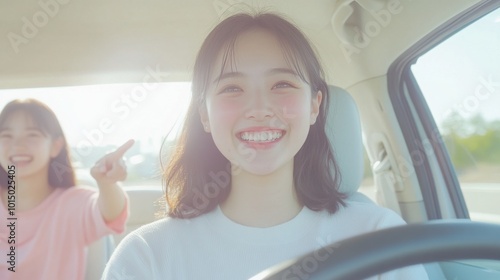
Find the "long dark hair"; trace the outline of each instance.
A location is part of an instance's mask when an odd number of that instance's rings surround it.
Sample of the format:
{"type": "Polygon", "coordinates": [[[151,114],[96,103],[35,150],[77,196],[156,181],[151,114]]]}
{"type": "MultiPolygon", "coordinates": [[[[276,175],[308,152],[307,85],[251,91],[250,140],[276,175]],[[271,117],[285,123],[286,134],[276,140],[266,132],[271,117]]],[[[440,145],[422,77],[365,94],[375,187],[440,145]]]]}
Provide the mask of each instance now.
{"type": "Polygon", "coordinates": [[[338,191],[341,179],[339,170],[334,157],[330,143],[325,132],[326,117],[329,100],[328,95],[328,88],[324,78],[324,73],[318,59],[307,38],[294,25],[277,15],[268,13],[262,13],[253,16],[248,14],[238,14],[225,19],[212,30],[203,43],[197,57],[194,68],[192,87],[192,98],[181,134],[164,174],[164,182],[166,190],[166,200],[168,205],[167,216],[179,218],[190,218],[209,212],[228,197],[231,185],[231,164],[216,147],[211,135],[205,132],[200,119],[199,108],[204,105],[211,72],[214,68],[219,52],[223,52],[222,70],[227,63],[234,63],[234,44],[240,34],[251,29],[263,29],[277,38],[288,62],[296,71],[303,80],[309,83],[313,97],[321,90],[323,97],[316,122],[311,128],[305,142],[294,158],[294,184],[300,202],[312,210],[318,211],[326,209],[331,213],[336,212],[340,205],[344,205],[345,195],[338,191]]]}
{"type": "MultiPolygon", "coordinates": [[[[64,145],[59,154],[54,158],[52,158],[49,164],[48,183],[53,187],[57,187],[66,188],[75,186],[75,174],[71,163],[68,145],[60,124],[54,112],[45,104],[35,99],[26,99],[22,100],[18,99],[7,104],[0,114],[0,129],[15,112],[22,112],[31,118],[34,125],[44,133],[48,135],[53,139],[62,138],[64,145]]],[[[0,167],[0,184],[3,188],[7,187],[1,184],[7,181],[7,171],[2,167],[0,167]]]]}

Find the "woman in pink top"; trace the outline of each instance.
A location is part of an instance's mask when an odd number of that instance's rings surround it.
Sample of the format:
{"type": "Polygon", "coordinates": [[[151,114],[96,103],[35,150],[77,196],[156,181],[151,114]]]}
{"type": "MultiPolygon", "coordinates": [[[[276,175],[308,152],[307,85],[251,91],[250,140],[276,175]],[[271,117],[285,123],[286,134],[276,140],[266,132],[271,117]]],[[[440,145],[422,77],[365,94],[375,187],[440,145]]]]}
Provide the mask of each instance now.
{"type": "Polygon", "coordinates": [[[112,153],[105,156],[92,168],[91,173],[96,180],[100,191],[75,186],[75,177],[66,140],[60,125],[54,113],[45,104],[33,99],[11,101],[0,114],[0,219],[2,223],[0,230],[0,279],[6,280],[11,279],[83,279],[85,274],[86,246],[109,233],[122,233],[128,213],[127,197],[117,182],[126,179],[126,168],[121,159],[124,153],[133,145],[133,140],[129,141],[112,153]]]}

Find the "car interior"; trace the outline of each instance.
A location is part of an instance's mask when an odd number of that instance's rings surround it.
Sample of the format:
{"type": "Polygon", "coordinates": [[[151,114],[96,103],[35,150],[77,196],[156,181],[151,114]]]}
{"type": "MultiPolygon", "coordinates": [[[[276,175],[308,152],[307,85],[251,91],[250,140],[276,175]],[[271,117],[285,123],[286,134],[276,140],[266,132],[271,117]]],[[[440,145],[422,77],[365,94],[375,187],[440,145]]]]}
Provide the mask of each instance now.
{"type": "MultiPolygon", "coordinates": [[[[419,57],[455,33],[490,13],[496,12],[497,43],[500,41],[500,1],[492,0],[319,0],[315,1],[295,0],[209,0],[166,1],[150,0],[136,1],[26,0],[0,3],[0,50],[0,98],[15,96],[17,91],[38,88],[78,87],[88,85],[170,83],[190,81],[195,57],[205,36],[222,19],[234,13],[266,11],[278,13],[298,26],[314,45],[324,67],[331,98],[328,119],[328,132],[342,175],[341,190],[349,195],[348,199],[381,205],[395,211],[410,225],[436,220],[471,220],[500,225],[500,178],[491,179],[495,187],[487,189],[462,187],[443,141],[431,141],[437,126],[410,69],[419,57]],[[367,172],[372,179],[367,186],[364,182],[367,172]]],[[[125,233],[103,238],[88,248],[86,280],[99,279],[115,247],[130,232],[161,217],[164,212],[163,192],[160,179],[157,185],[145,185],[138,181],[124,188],[129,198],[130,213],[125,233]]],[[[500,253],[496,262],[455,260],[429,261],[425,266],[430,279],[500,279],[500,253]]],[[[84,174],[78,177],[83,185],[96,184],[84,174]]],[[[500,96],[500,91],[497,87],[490,96],[500,96]]],[[[90,107],[88,115],[78,116],[85,119],[93,114],[90,107]]],[[[488,99],[483,103],[494,103],[496,99],[488,99]]],[[[498,63],[499,55],[490,59],[498,63]]],[[[492,169],[496,175],[499,169],[492,169]]]]}

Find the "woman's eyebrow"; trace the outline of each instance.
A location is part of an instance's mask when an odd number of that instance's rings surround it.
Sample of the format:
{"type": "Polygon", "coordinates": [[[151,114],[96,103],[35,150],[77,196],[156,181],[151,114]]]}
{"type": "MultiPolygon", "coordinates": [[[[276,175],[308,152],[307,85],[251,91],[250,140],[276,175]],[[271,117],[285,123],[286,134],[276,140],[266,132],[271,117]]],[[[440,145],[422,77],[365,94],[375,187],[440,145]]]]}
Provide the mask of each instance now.
{"type": "MultiPolygon", "coordinates": [[[[267,74],[273,75],[276,74],[289,74],[294,76],[299,77],[298,73],[292,69],[288,68],[273,68],[269,70],[268,69],[267,74]]],[[[225,72],[227,73],[222,73],[221,75],[214,79],[213,83],[217,83],[224,79],[236,77],[241,77],[246,75],[240,72],[225,72]]]]}
{"type": "Polygon", "coordinates": [[[27,130],[29,132],[37,132],[43,135],[43,136],[47,136],[47,133],[45,132],[41,129],[37,127],[28,127],[27,130]]]}
{"type": "Polygon", "coordinates": [[[294,76],[299,76],[295,70],[288,68],[273,68],[268,71],[269,74],[290,74],[294,76]]]}
{"type": "Polygon", "coordinates": [[[235,77],[239,77],[244,76],[244,74],[240,72],[225,72],[227,73],[222,73],[221,75],[214,79],[213,83],[217,83],[224,79],[235,77]]]}

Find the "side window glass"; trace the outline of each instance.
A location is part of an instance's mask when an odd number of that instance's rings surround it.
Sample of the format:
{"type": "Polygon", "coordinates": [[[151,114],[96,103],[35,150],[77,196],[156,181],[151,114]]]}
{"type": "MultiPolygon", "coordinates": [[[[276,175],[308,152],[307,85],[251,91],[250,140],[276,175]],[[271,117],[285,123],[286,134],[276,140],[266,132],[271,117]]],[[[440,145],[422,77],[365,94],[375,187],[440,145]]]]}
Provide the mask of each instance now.
{"type": "Polygon", "coordinates": [[[411,69],[421,89],[442,136],[458,178],[472,219],[476,220],[500,223],[500,153],[500,10],[495,10],[454,35],[419,58],[411,69]]]}

